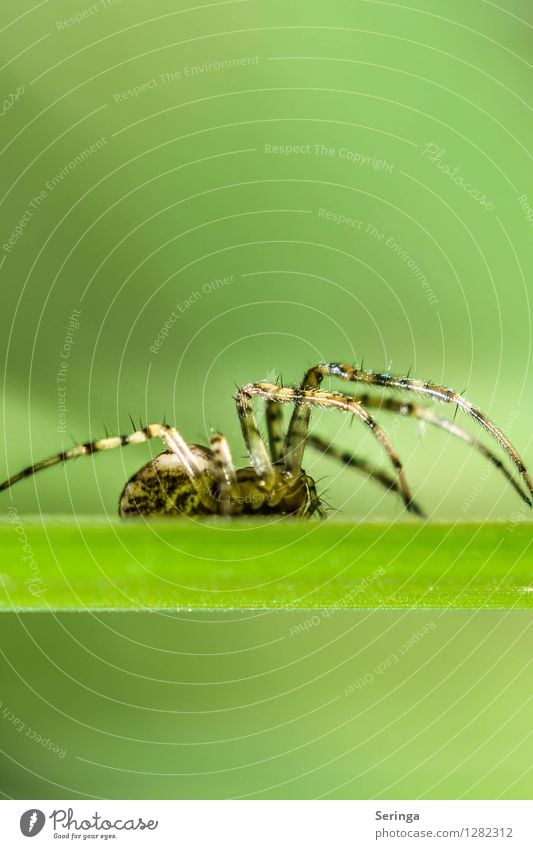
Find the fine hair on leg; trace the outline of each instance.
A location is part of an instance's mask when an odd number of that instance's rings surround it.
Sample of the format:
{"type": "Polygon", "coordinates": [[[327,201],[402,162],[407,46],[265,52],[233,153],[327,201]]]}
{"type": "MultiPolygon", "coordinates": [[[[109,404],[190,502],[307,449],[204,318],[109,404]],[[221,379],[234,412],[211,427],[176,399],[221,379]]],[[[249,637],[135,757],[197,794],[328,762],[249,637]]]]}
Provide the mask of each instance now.
{"type": "MultiPolygon", "coordinates": [[[[302,390],[317,390],[325,376],[336,377],[349,382],[416,393],[437,401],[451,404],[463,410],[473,418],[497,441],[513,462],[522,478],[529,493],[533,496],[533,483],[519,454],[502,432],[491,420],[474,405],[453,389],[428,381],[422,381],[414,378],[394,376],[389,374],[360,369],[354,366],[338,363],[322,363],[308,370],[302,382],[302,390]]],[[[286,456],[291,457],[290,465],[300,463],[305,444],[301,437],[306,433],[310,410],[296,401],[297,405],[293,413],[287,434],[286,447],[286,456]]]]}
{"type": "Polygon", "coordinates": [[[179,460],[205,505],[209,507],[213,507],[213,501],[203,481],[202,474],[198,466],[196,459],[184,439],[175,428],[161,423],[155,423],[125,435],[106,437],[79,444],[27,467],[0,484],[0,491],[6,490],[19,481],[34,475],[38,472],[50,467],[78,457],[90,455],[130,445],[141,444],[155,438],[160,438],[171,451],[178,456],[179,460]]]}
{"type": "Polygon", "coordinates": [[[237,490],[237,481],[229,445],[225,437],[219,433],[214,433],[210,440],[210,446],[213,453],[213,462],[217,491],[217,500],[219,499],[220,512],[224,515],[233,513],[232,496],[237,490]]]}
{"type": "Polygon", "coordinates": [[[389,397],[383,397],[373,396],[366,393],[355,396],[365,408],[380,409],[397,414],[404,417],[411,417],[438,427],[472,447],[499,469],[509,483],[526,503],[531,507],[531,500],[515,478],[498,456],[486,446],[455,422],[438,415],[431,409],[389,397]]]}
{"type": "Polygon", "coordinates": [[[285,437],[283,430],[283,413],[282,406],[279,402],[271,400],[267,400],[265,408],[265,414],[270,452],[273,463],[280,462],[283,458],[285,437]]]}
{"type": "Polygon", "coordinates": [[[248,393],[245,388],[239,388],[235,397],[238,415],[244,440],[251,464],[259,477],[268,486],[274,485],[275,475],[272,460],[264,443],[257,425],[253,409],[253,393],[248,393]]]}

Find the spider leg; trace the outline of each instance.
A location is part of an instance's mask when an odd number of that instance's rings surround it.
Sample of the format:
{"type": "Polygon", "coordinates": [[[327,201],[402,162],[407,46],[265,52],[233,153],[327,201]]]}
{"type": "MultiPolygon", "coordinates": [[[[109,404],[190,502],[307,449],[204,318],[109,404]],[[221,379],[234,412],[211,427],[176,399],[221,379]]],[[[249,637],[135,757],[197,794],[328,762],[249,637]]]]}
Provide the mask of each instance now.
{"type": "Polygon", "coordinates": [[[355,397],[365,408],[381,409],[396,413],[402,416],[413,417],[427,422],[446,431],[472,447],[499,469],[510,484],[527,504],[531,507],[531,500],[501,460],[486,446],[454,422],[437,415],[430,409],[416,405],[410,402],[403,402],[393,398],[380,398],[364,393],[355,397]]]}
{"type": "MultiPolygon", "coordinates": [[[[307,438],[307,444],[316,450],[337,460],[346,466],[360,471],[389,491],[400,494],[400,490],[397,481],[386,473],[364,459],[348,452],[343,451],[325,439],[315,434],[309,434],[307,438]]],[[[412,512],[422,517],[425,515],[421,508],[413,501],[411,505],[412,512]]]]}
{"type": "MultiPolygon", "coordinates": [[[[270,400],[274,400],[283,403],[294,403],[310,409],[314,406],[331,408],[349,412],[361,420],[371,431],[384,448],[394,468],[398,478],[399,489],[405,505],[409,510],[413,510],[413,500],[405,476],[401,462],[386,434],[378,424],[369,414],[353,397],[338,393],[315,390],[296,389],[262,382],[248,385],[239,390],[238,396],[241,407],[251,408],[252,399],[254,395],[270,400]]],[[[288,470],[294,473],[301,471],[301,463],[296,467],[291,456],[292,463],[288,466],[288,470]]]]}
{"type": "Polygon", "coordinates": [[[225,437],[219,433],[215,433],[210,440],[210,446],[213,453],[213,459],[215,470],[215,474],[217,485],[217,494],[220,501],[220,512],[223,514],[230,514],[235,512],[231,496],[238,491],[237,481],[230,448],[228,443],[225,437]]]}
{"type": "Polygon", "coordinates": [[[176,429],[164,424],[158,423],[148,425],[140,430],[124,435],[99,439],[76,445],[28,467],[0,484],[0,491],[6,490],[22,479],[32,476],[42,470],[71,459],[117,448],[124,446],[144,443],[158,436],[173,453],[177,455],[184,469],[206,506],[214,507],[214,503],[204,482],[202,473],[193,454],[183,438],[176,429]]]}
{"type": "Polygon", "coordinates": [[[283,453],[285,437],[283,431],[283,419],[282,406],[278,401],[268,400],[266,403],[265,413],[270,452],[273,463],[277,463],[283,459],[283,453]]]}
{"type": "Polygon", "coordinates": [[[247,387],[239,388],[235,397],[239,419],[244,440],[251,463],[259,478],[269,487],[273,486],[275,479],[275,474],[272,461],[258,429],[253,410],[253,394],[246,391],[247,387]]]}
{"type": "MultiPolygon", "coordinates": [[[[417,393],[435,400],[453,404],[474,418],[501,446],[515,465],[523,479],[528,490],[533,496],[533,483],[520,456],[499,428],[476,407],[454,390],[431,382],[360,369],[354,366],[336,363],[318,365],[308,370],[302,384],[302,389],[317,389],[325,376],[334,376],[346,381],[417,393]]],[[[310,412],[306,407],[297,403],[289,427],[286,443],[286,453],[291,467],[297,466],[301,459],[305,445],[301,436],[306,433],[310,412]]]]}

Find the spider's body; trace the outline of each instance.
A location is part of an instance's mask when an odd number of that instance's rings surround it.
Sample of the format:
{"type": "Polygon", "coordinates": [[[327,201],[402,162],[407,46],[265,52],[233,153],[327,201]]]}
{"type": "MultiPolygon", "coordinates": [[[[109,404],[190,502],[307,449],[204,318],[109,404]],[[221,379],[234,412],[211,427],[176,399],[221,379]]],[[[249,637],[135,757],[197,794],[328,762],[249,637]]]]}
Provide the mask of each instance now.
{"type": "Polygon", "coordinates": [[[213,455],[209,448],[197,445],[190,445],[200,467],[207,497],[203,496],[192,483],[183,466],[172,451],[164,451],[134,474],[125,486],[119,500],[119,514],[123,517],[145,515],[172,516],[181,515],[195,516],[206,515],[287,515],[306,516],[321,510],[313,480],[303,473],[296,477],[278,468],[269,487],[251,466],[235,470],[235,480],[223,501],[218,486],[216,468],[213,464],[213,455]]]}
{"type": "Polygon", "coordinates": [[[300,387],[285,387],[266,382],[252,383],[239,389],[236,395],[237,410],[250,463],[246,468],[235,470],[227,440],[220,434],[212,435],[209,447],[187,443],[175,428],[166,424],[151,424],[128,435],[99,439],[76,446],[26,468],[0,485],[0,491],[40,470],[73,458],[159,438],[165,443],[167,449],[142,467],[127,483],[120,498],[119,510],[120,516],[277,515],[307,517],[325,512],[317,494],[315,481],[301,469],[305,447],[311,447],[363,473],[387,489],[400,495],[407,509],[415,513],[421,512],[412,498],[399,457],[383,429],[369,413],[370,408],[427,421],[472,446],[496,466],[525,501],[531,506],[533,484],[521,458],[504,434],[477,408],[452,389],[407,377],[397,377],[338,363],[316,365],[307,371],[300,387]],[[348,412],[366,426],[385,451],[394,471],[393,477],[351,453],[341,451],[326,440],[308,431],[312,410],[318,406],[348,412]],[[522,486],[496,455],[453,421],[439,416],[426,407],[399,401],[392,396],[378,397],[365,392],[357,395],[321,389],[321,383],[326,376],[361,385],[413,393],[460,408],[477,421],[499,444],[514,464],[522,479],[522,486]],[[253,399],[257,396],[265,400],[268,448],[260,435],[253,408],[253,399]],[[287,432],[283,433],[282,406],[285,402],[295,404],[287,432]]]}

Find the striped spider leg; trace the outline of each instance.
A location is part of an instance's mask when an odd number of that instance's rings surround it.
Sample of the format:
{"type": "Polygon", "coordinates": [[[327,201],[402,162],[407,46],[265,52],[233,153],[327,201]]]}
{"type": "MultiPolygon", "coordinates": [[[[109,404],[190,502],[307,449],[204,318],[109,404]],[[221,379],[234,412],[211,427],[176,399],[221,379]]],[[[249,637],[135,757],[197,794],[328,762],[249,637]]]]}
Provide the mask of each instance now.
{"type": "Polygon", "coordinates": [[[265,413],[270,453],[272,461],[275,464],[283,460],[284,452],[285,436],[283,430],[283,416],[282,405],[280,402],[268,399],[265,406],[265,413]]]}
{"type": "MultiPolygon", "coordinates": [[[[362,405],[368,408],[383,409],[404,416],[414,417],[418,419],[429,423],[446,431],[472,447],[499,469],[522,499],[529,505],[530,500],[514,477],[499,458],[483,444],[478,441],[469,433],[461,428],[454,422],[436,415],[432,410],[390,398],[383,399],[364,394],[355,396],[362,405]]],[[[327,439],[311,432],[307,437],[307,445],[322,454],[327,455],[348,467],[362,473],[394,494],[399,492],[397,482],[382,470],[376,467],[365,459],[338,448],[327,439]]],[[[423,516],[423,511],[419,509],[419,513],[423,516]]]]}
{"type": "Polygon", "coordinates": [[[526,503],[531,507],[531,500],[519,483],[498,456],[486,446],[454,422],[438,415],[431,409],[396,399],[391,397],[381,398],[364,393],[355,397],[367,408],[382,409],[406,417],[411,417],[426,422],[451,434],[472,447],[499,469],[509,483],[526,503]]]}
{"type": "MultiPolygon", "coordinates": [[[[338,449],[327,440],[315,434],[309,433],[307,437],[307,445],[322,453],[326,454],[347,466],[362,473],[389,491],[401,496],[401,492],[396,480],[392,477],[366,460],[351,453],[338,449]]],[[[282,404],[269,398],[266,403],[265,414],[270,452],[274,464],[282,464],[284,459],[285,436],[283,429],[282,404]]],[[[424,513],[417,503],[412,500],[411,505],[412,512],[422,517],[424,513]]]]}
{"type": "MultiPolygon", "coordinates": [[[[308,414],[299,444],[298,463],[294,461],[297,452],[292,451],[291,462],[285,462],[285,473],[288,480],[302,473],[301,462],[307,434],[307,426],[312,407],[326,407],[346,411],[358,418],[369,428],[386,452],[398,478],[398,487],[405,505],[411,512],[418,512],[418,508],[414,502],[406,480],[401,462],[389,439],[379,425],[362,406],[353,397],[336,392],[327,392],[316,389],[296,389],[288,387],[281,387],[271,383],[262,382],[246,385],[237,392],[237,402],[243,433],[252,462],[258,463],[256,469],[258,473],[263,469],[264,456],[268,456],[268,462],[273,470],[271,460],[262,441],[253,415],[252,404],[253,396],[258,396],[268,401],[297,404],[297,410],[305,408],[308,414]]],[[[289,457],[289,434],[286,441],[285,458],[289,457]]],[[[271,440],[276,441],[276,431],[270,436],[271,440]]]]}
{"type": "MultiPolygon", "coordinates": [[[[281,463],[284,455],[285,435],[283,431],[283,417],[282,404],[269,398],[266,403],[265,414],[270,454],[274,466],[281,463]]],[[[325,518],[326,512],[322,506],[317,493],[315,481],[309,476],[306,475],[310,493],[309,515],[316,513],[325,518]]],[[[391,488],[397,488],[395,481],[390,480],[391,488]]]]}
{"type": "MultiPolygon", "coordinates": [[[[282,429],[281,409],[276,409],[270,420],[267,415],[270,453],[265,446],[258,427],[253,409],[253,395],[258,393],[249,392],[247,386],[239,389],[235,397],[243,437],[252,467],[251,472],[265,494],[265,498],[270,508],[283,507],[283,512],[309,518],[316,513],[321,516],[325,516],[325,511],[320,502],[314,480],[301,469],[289,472],[283,466],[275,465],[278,452],[278,442],[282,429]]],[[[240,470],[242,475],[247,470],[240,470]]]]}
{"type": "MultiPolygon", "coordinates": [[[[397,480],[365,459],[349,452],[338,448],[327,439],[311,432],[307,437],[307,445],[315,450],[336,460],[347,467],[360,472],[390,492],[397,494],[401,496],[401,492],[397,480]]],[[[411,511],[421,517],[425,516],[424,512],[416,502],[412,500],[411,505],[411,511]]]]}
{"type": "Polygon", "coordinates": [[[213,453],[213,462],[217,484],[216,490],[220,506],[220,513],[223,515],[229,515],[235,511],[234,499],[235,495],[239,491],[236,472],[233,463],[230,447],[225,437],[219,433],[214,433],[210,441],[210,446],[213,453]]]}
{"type": "MultiPolygon", "coordinates": [[[[521,476],[529,495],[521,495],[530,506],[533,493],[533,484],[522,459],[516,450],[498,427],[475,406],[454,390],[431,382],[359,369],[353,366],[336,363],[318,365],[308,370],[302,383],[301,393],[314,392],[320,394],[319,386],[325,376],[334,376],[346,381],[412,392],[446,403],[450,403],[463,410],[477,421],[500,445],[516,467],[521,476]]],[[[299,468],[304,451],[310,415],[310,408],[306,403],[302,403],[297,394],[294,399],[296,406],[290,422],[286,438],[285,461],[288,469],[299,468]]],[[[427,413],[419,412],[425,408],[412,407],[414,417],[430,419],[427,413]]],[[[380,404],[368,401],[369,396],[364,396],[367,405],[387,407],[384,401],[380,404]]],[[[443,427],[459,436],[459,429],[455,430],[442,424],[443,419],[439,419],[439,426],[443,427]]],[[[487,452],[476,441],[472,443],[481,451],[487,452]]],[[[437,424],[434,418],[431,423],[437,424]]],[[[492,460],[496,465],[498,460],[492,460]]],[[[393,405],[388,409],[395,409],[393,405]]]]}
{"type": "Polygon", "coordinates": [[[126,485],[121,497],[120,512],[123,516],[134,512],[159,513],[175,512],[169,502],[169,491],[162,485],[167,478],[175,479],[180,488],[178,493],[196,502],[201,512],[215,512],[216,506],[210,490],[207,472],[210,458],[201,447],[188,445],[176,429],[158,422],[126,435],[103,438],[80,444],[54,455],[28,467],[0,484],[0,491],[10,488],[17,482],[51,466],[82,456],[86,456],[128,445],[137,445],[158,437],[164,442],[168,449],[145,465],[126,485]],[[140,509],[138,505],[144,501],[145,509],[140,509]]]}

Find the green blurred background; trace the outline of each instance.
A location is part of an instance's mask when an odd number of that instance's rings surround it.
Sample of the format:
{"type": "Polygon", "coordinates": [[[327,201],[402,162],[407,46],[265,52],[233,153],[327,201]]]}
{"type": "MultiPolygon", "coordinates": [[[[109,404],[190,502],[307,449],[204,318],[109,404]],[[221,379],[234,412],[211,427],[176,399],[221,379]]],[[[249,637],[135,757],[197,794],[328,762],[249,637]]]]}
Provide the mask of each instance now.
{"type": "MultiPolygon", "coordinates": [[[[363,0],[284,3],[251,0],[185,5],[102,0],[95,4],[48,2],[2,10],[1,239],[3,402],[2,468],[10,473],[77,440],[129,429],[129,417],[173,421],[190,441],[203,441],[212,425],[230,437],[237,461],[244,459],[232,397],[236,384],[282,375],[284,382],[298,381],[306,367],[320,360],[345,360],[443,382],[465,392],[499,423],[531,463],[530,323],[529,282],[533,263],[531,137],[531,6],[523,0],[401,4],[363,0]],[[73,310],[79,311],[66,361],[61,354],[73,310]],[[150,349],[173,311],[178,316],[156,353],[150,349]]],[[[195,621],[160,615],[2,616],[7,709],[69,750],[62,760],[25,738],[8,720],[0,724],[5,754],[3,792],[9,796],[321,795],[526,795],[529,680],[518,673],[530,660],[523,636],[527,614],[442,614],[438,629],[420,646],[428,664],[418,673],[416,652],[404,660],[397,692],[386,675],[356,698],[339,698],[344,686],[390,655],[418,625],[419,614],[340,614],[298,640],[283,640],[290,628],[284,615],[195,617],[195,621]],[[449,667],[455,686],[434,689],[449,667]],[[496,705],[469,726],[494,695],[496,705]],[[402,683],[412,658],[414,684],[402,683]],[[512,663],[499,660],[508,647],[512,663]],[[361,661],[359,649],[376,654],[361,661]]],[[[508,518],[520,505],[483,461],[439,433],[421,434],[413,422],[384,419],[404,460],[416,495],[435,519],[508,518]]],[[[53,470],[12,492],[19,513],[114,515],[121,484],[155,449],[141,447],[53,470]]],[[[401,519],[398,503],[330,464],[313,458],[307,464],[344,518],[401,519]]],[[[380,452],[344,417],[320,414],[317,429],[383,463],[380,452]]]]}
{"type": "Polygon", "coordinates": [[[531,798],[531,616],[527,612],[397,611],[338,611],[333,617],[307,612],[158,614],[32,614],[16,620],[10,613],[0,616],[0,631],[6,659],[1,696],[9,711],[0,725],[2,740],[2,792],[16,798],[316,798],[531,798]],[[29,729],[59,749],[46,751],[29,729]]]}

